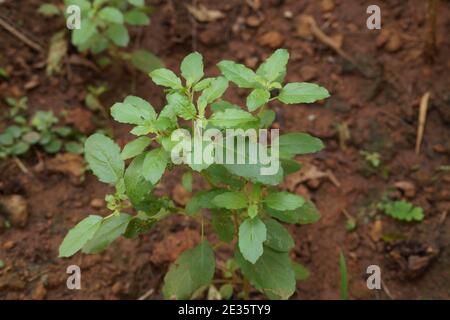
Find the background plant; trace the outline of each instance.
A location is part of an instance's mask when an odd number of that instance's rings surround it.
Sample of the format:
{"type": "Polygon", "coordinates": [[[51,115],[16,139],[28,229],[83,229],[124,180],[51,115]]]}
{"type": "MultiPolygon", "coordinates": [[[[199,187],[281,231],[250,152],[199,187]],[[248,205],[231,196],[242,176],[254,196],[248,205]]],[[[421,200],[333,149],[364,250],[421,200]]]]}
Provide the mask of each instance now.
{"type": "Polygon", "coordinates": [[[52,154],[56,153],[63,149],[68,152],[79,154],[83,153],[83,144],[86,137],[69,126],[57,126],[58,120],[51,111],[37,111],[29,122],[19,122],[6,128],[0,135],[0,159],[4,159],[10,156],[18,156],[27,153],[32,146],[39,146],[46,152],[52,154]]]}
{"type": "Polygon", "coordinates": [[[197,51],[187,56],[181,63],[181,72],[184,82],[170,70],[163,68],[151,72],[150,76],[155,83],[166,88],[166,104],[158,115],[148,102],[132,95],[111,107],[111,115],[116,121],[134,126],[131,133],[138,137],[122,149],[109,138],[100,134],[91,135],[85,142],[85,156],[90,167],[99,180],[115,186],[115,193],[106,196],[107,207],[113,212],[105,218],[92,214],[71,229],[61,244],[59,252],[60,257],[68,257],[81,250],[85,253],[98,253],[120,236],[134,238],[152,228],[159,221],[173,214],[189,216],[198,220],[201,226],[201,242],[197,246],[182,253],[170,268],[164,279],[163,295],[167,298],[186,299],[212,284],[216,266],[214,251],[205,234],[205,225],[210,224],[222,243],[234,244],[234,256],[225,263],[218,261],[218,268],[222,271],[225,284],[218,290],[228,296],[232,296],[234,290],[242,289],[242,297],[249,298],[249,283],[272,299],[286,299],[296,291],[296,280],[304,279],[308,272],[299,264],[291,260],[289,252],[296,244],[282,223],[303,224],[315,222],[321,217],[314,204],[293,193],[278,190],[276,186],[282,183],[285,176],[302,168],[294,156],[320,151],[323,147],[321,140],[304,133],[289,133],[281,135],[279,140],[281,165],[277,173],[270,176],[260,175],[261,164],[241,164],[183,165],[185,172],[181,180],[186,189],[192,189],[192,174],[201,175],[210,185],[209,189],[197,191],[185,207],[178,207],[168,197],[156,197],[152,191],[166,171],[172,170],[174,165],[170,160],[170,154],[174,145],[170,138],[172,131],[182,126],[192,131],[189,121],[200,120],[207,127],[222,130],[229,128],[269,128],[275,118],[275,113],[267,107],[274,99],[286,104],[309,103],[329,97],[327,89],[311,83],[291,83],[283,84],[289,55],[285,49],[278,49],[255,72],[241,64],[225,60],[218,64],[222,76],[204,79],[202,56],[197,51]],[[246,101],[247,110],[221,99],[230,81],[241,88],[251,89],[246,101]],[[131,207],[137,213],[129,215],[131,207]],[[125,161],[130,159],[127,167],[125,161]]]}
{"type": "MultiPolygon", "coordinates": [[[[148,26],[150,22],[149,14],[153,11],[152,7],[146,6],[144,0],[64,0],[64,14],[67,16],[65,9],[71,5],[75,5],[79,7],[81,11],[81,29],[76,29],[71,32],[71,42],[77,48],[79,52],[88,52],[96,55],[107,52],[110,57],[122,59],[131,62],[137,69],[147,72],[162,66],[162,62],[153,54],[145,50],[137,50],[131,53],[120,50],[127,47],[130,40],[129,27],[136,26],[148,26]]],[[[61,55],[65,54],[66,49],[62,43],[66,40],[60,35],[56,34],[49,51],[49,65],[54,69],[58,69],[58,65],[61,60],[61,55]]],[[[46,3],[41,5],[38,11],[41,14],[49,17],[57,15],[61,12],[58,6],[46,3]]],[[[103,65],[111,63],[107,57],[103,57],[99,63],[103,65]]]]}

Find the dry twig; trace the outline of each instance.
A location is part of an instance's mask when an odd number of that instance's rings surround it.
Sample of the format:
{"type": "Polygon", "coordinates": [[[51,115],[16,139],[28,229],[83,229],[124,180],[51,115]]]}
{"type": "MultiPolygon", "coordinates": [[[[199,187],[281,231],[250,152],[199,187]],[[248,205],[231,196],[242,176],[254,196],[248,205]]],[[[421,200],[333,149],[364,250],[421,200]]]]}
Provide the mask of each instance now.
{"type": "Polygon", "coordinates": [[[2,27],[9,32],[14,36],[27,45],[33,49],[41,53],[43,50],[41,46],[27,37],[22,33],[17,30],[11,25],[3,19],[0,16],[0,26],[2,27]]]}
{"type": "Polygon", "coordinates": [[[422,97],[420,102],[419,115],[419,121],[417,131],[416,146],[415,150],[416,154],[419,154],[424,132],[424,130],[426,122],[426,118],[429,101],[430,96],[430,92],[426,92],[422,97]]]}

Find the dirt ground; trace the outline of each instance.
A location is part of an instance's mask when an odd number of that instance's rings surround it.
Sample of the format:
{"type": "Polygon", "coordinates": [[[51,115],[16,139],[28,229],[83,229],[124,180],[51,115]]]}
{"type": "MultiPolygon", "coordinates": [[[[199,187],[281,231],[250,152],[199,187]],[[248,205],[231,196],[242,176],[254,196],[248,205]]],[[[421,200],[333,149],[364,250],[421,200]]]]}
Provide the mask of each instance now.
{"type": "MultiPolygon", "coordinates": [[[[185,7],[186,1],[146,1],[156,7],[149,27],[133,29],[131,48],[146,48],[161,57],[167,67],[178,70],[181,59],[193,50],[202,52],[207,74],[218,75],[216,63],[223,59],[233,59],[254,68],[277,47],[287,48],[292,56],[288,66],[287,81],[309,81],[319,83],[330,91],[331,97],[325,104],[274,106],[277,113],[277,124],[282,132],[305,131],[322,138],[327,147],[313,156],[297,158],[306,165],[299,174],[291,175],[283,187],[315,201],[323,216],[317,224],[289,227],[297,243],[292,255],[311,271],[309,279],[299,283],[294,299],[339,299],[339,251],[343,250],[348,264],[350,299],[450,299],[450,218],[446,216],[450,206],[450,172],[439,169],[450,164],[450,41],[450,1],[440,1],[437,34],[438,51],[432,64],[422,57],[423,35],[426,29],[426,1],[304,0],[192,1],[223,12],[225,18],[203,24],[194,20],[185,7]],[[400,222],[377,211],[374,206],[390,189],[392,197],[405,198],[424,209],[425,219],[421,222],[400,222]],[[340,44],[343,51],[357,61],[358,69],[351,68],[338,53],[302,29],[302,15],[312,16],[321,30],[340,44]],[[428,90],[432,93],[420,155],[414,152],[420,99],[428,90]],[[375,2],[382,8],[382,30],[369,30],[366,26],[366,7],[375,2]],[[380,265],[384,289],[369,291],[366,286],[366,270],[369,265],[380,265]],[[359,153],[364,150],[381,154],[381,167],[376,170],[371,169],[359,153]],[[357,219],[357,228],[352,232],[345,230],[346,218],[343,211],[357,219]],[[311,178],[311,169],[328,173],[324,178],[311,178]],[[351,137],[345,138],[346,126],[351,137]]],[[[101,201],[109,189],[88,172],[80,178],[79,163],[62,164],[45,153],[34,152],[22,160],[29,172],[23,173],[14,160],[0,161],[0,196],[21,195],[26,201],[29,210],[23,227],[0,228],[0,258],[5,264],[0,270],[0,299],[136,299],[148,292],[150,299],[161,298],[162,279],[170,263],[184,250],[195,245],[199,239],[199,225],[181,217],[167,218],[149,233],[136,240],[119,239],[100,255],[78,255],[64,260],[57,258],[58,248],[67,230],[89,214],[108,214],[101,201]],[[68,290],[66,268],[74,263],[82,269],[82,290],[68,290]]],[[[127,126],[119,125],[88,109],[83,103],[87,86],[108,83],[109,89],[100,100],[107,108],[131,93],[146,98],[157,109],[163,106],[163,91],[144,74],[120,64],[100,71],[84,63],[67,63],[64,74],[50,78],[45,73],[46,49],[53,34],[65,27],[60,18],[44,19],[35,13],[42,0],[6,1],[0,7],[0,16],[41,45],[45,51],[39,54],[0,27],[0,66],[12,71],[9,80],[0,79],[0,110],[6,110],[5,97],[28,96],[29,114],[37,110],[52,110],[57,114],[66,113],[65,121],[88,133],[99,127],[112,129],[116,138],[122,145],[131,139],[127,126]]],[[[159,188],[182,203],[189,196],[180,187],[180,173],[174,172],[164,177],[159,188]]],[[[226,98],[234,102],[244,103],[244,92],[233,88],[226,98]]],[[[230,251],[226,248],[218,253],[218,259],[224,259],[230,251]]],[[[70,55],[80,58],[74,48],[70,48],[70,55]]],[[[256,292],[252,292],[253,299],[263,298],[256,292]]],[[[7,125],[1,121],[0,132],[7,125]]]]}

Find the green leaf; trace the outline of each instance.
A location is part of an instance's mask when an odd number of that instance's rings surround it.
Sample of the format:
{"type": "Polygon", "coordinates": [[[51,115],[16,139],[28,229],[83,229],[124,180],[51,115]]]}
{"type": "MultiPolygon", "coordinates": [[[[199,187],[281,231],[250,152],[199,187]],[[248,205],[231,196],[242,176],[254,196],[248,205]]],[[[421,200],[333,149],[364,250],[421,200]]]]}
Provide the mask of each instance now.
{"type": "Polygon", "coordinates": [[[272,209],[267,207],[267,213],[273,217],[279,220],[287,223],[296,224],[309,224],[317,222],[321,218],[320,214],[313,203],[310,201],[306,201],[301,207],[294,210],[281,211],[272,209]]]}
{"type": "Polygon", "coordinates": [[[193,52],[185,57],[182,62],[180,67],[182,76],[186,79],[188,86],[196,83],[203,77],[204,73],[203,68],[204,70],[203,59],[202,55],[197,52],[193,52]]]}
{"type": "Polygon", "coordinates": [[[24,154],[29,150],[30,146],[28,143],[22,142],[18,142],[11,147],[10,152],[11,154],[16,155],[20,155],[24,154]]]}
{"type": "Polygon", "coordinates": [[[302,167],[301,163],[297,162],[296,160],[290,159],[281,158],[281,164],[283,168],[285,175],[288,175],[292,173],[296,172],[302,168],[302,167]]]}
{"type": "Polygon", "coordinates": [[[192,176],[192,172],[190,171],[188,171],[184,173],[182,177],[182,184],[186,191],[191,192],[192,192],[192,181],[193,177],[192,176]]]}
{"type": "Polygon", "coordinates": [[[205,240],[194,248],[183,252],[171,266],[164,279],[163,293],[165,298],[170,299],[189,299],[194,292],[201,287],[208,285],[213,279],[215,268],[215,262],[214,253],[209,243],[205,240]]]}
{"type": "Polygon", "coordinates": [[[5,132],[1,134],[0,135],[0,144],[3,145],[9,145],[13,144],[14,140],[14,136],[10,133],[9,132],[5,132]]]}
{"type": "Polygon", "coordinates": [[[80,46],[87,42],[91,37],[95,35],[97,31],[96,28],[96,24],[90,20],[84,19],[81,22],[81,27],[82,28],[73,30],[72,35],[72,43],[76,46],[80,46]]]}
{"type": "Polygon", "coordinates": [[[125,145],[124,149],[122,150],[121,157],[124,160],[128,160],[126,159],[132,158],[142,153],[150,144],[152,140],[149,137],[143,136],[132,141],[125,145]]]}
{"type": "Polygon", "coordinates": [[[132,218],[128,224],[127,228],[123,235],[127,238],[133,239],[149,230],[154,226],[157,221],[149,216],[145,213],[143,212],[139,212],[136,216],[132,218]]]}
{"type": "Polygon", "coordinates": [[[406,221],[422,221],[424,217],[423,210],[421,207],[414,207],[413,204],[403,200],[399,201],[389,201],[378,204],[378,208],[384,211],[388,215],[396,219],[406,221]]]}
{"type": "Polygon", "coordinates": [[[118,215],[113,215],[109,217],[103,219],[100,226],[93,237],[84,245],[82,251],[89,254],[98,253],[104,250],[104,249],[121,235],[124,233],[131,219],[130,215],[122,213],[118,215]]]}
{"type": "Polygon", "coordinates": [[[264,221],[267,229],[267,239],[264,244],[264,245],[273,249],[280,252],[289,252],[295,245],[295,243],[288,231],[279,223],[273,219],[269,219],[264,221]]]}
{"type": "Polygon", "coordinates": [[[324,145],[320,139],[305,133],[290,133],[279,136],[279,146],[280,154],[292,155],[301,154],[306,154],[318,152],[324,148],[324,145]]]}
{"type": "Polygon", "coordinates": [[[43,146],[45,151],[52,154],[59,152],[63,144],[62,140],[55,138],[51,137],[54,138],[47,144],[46,144],[43,146]]]}
{"type": "Polygon", "coordinates": [[[83,145],[81,143],[75,142],[69,142],[65,144],[65,150],[70,153],[77,154],[82,154],[84,151],[83,145]]]}
{"type": "Polygon", "coordinates": [[[252,219],[258,215],[258,206],[255,204],[251,204],[253,205],[249,205],[247,212],[248,216],[252,219]]]}
{"type": "Polygon", "coordinates": [[[283,191],[284,192],[276,192],[272,193],[264,200],[267,206],[273,209],[281,211],[292,210],[296,209],[302,206],[304,202],[304,199],[298,195],[283,191]]]}
{"type": "Polygon", "coordinates": [[[116,103],[112,106],[111,110],[111,114],[114,119],[119,122],[124,123],[139,125],[144,125],[146,120],[153,120],[156,118],[156,114],[152,106],[146,101],[138,97],[132,96],[128,96],[123,103],[116,103]]]}
{"type": "Polygon", "coordinates": [[[141,124],[143,121],[142,117],[141,117],[136,109],[136,108],[131,105],[123,103],[116,103],[111,107],[110,111],[111,115],[116,121],[121,123],[136,124],[141,124]]]}
{"type": "Polygon", "coordinates": [[[156,119],[156,113],[153,107],[145,100],[139,97],[135,96],[127,96],[124,101],[125,104],[128,104],[133,106],[139,111],[137,112],[141,117],[142,119],[147,120],[152,120],[156,119]]]}
{"type": "Polygon", "coordinates": [[[241,109],[228,108],[223,111],[216,112],[210,117],[209,121],[212,125],[221,128],[229,128],[238,127],[244,124],[254,122],[258,119],[251,114],[241,109]]]}
{"type": "Polygon", "coordinates": [[[250,164],[247,157],[246,164],[225,164],[224,167],[231,173],[235,175],[243,177],[251,181],[269,185],[277,185],[282,183],[284,175],[283,174],[283,170],[281,165],[276,174],[270,175],[261,175],[261,168],[268,167],[261,164],[250,164]]]}
{"type": "Polygon", "coordinates": [[[114,25],[110,25],[106,31],[106,36],[113,41],[113,43],[120,47],[125,47],[128,45],[129,41],[129,37],[128,30],[121,24],[112,24],[114,25]]]}
{"type": "Polygon", "coordinates": [[[256,73],[256,74],[265,78],[269,82],[277,80],[282,80],[286,71],[286,66],[288,62],[289,58],[289,52],[285,49],[278,49],[267,59],[261,64],[256,73]]]}
{"type": "Polygon", "coordinates": [[[23,141],[29,144],[34,144],[38,142],[40,140],[41,136],[38,132],[34,131],[29,131],[31,132],[26,133],[22,138],[23,141]]]}
{"type": "Polygon", "coordinates": [[[238,64],[232,61],[225,60],[217,64],[223,75],[230,81],[231,81],[241,88],[254,88],[259,86],[256,80],[256,74],[252,70],[241,64],[238,64]]]}
{"type": "Polygon", "coordinates": [[[214,205],[220,208],[233,209],[242,209],[246,207],[247,205],[247,200],[246,196],[242,193],[238,192],[226,192],[216,196],[212,201],[214,205]]]}
{"type": "Polygon", "coordinates": [[[164,65],[162,61],[157,56],[150,52],[145,50],[138,49],[138,50],[133,51],[131,55],[131,62],[135,68],[147,74],[155,70],[163,67],[164,65]]]}
{"type": "Polygon", "coordinates": [[[236,188],[242,188],[244,184],[244,182],[237,177],[230,175],[230,174],[226,168],[222,165],[217,164],[213,164],[206,169],[205,172],[208,176],[212,183],[215,185],[225,184],[236,188]]]}
{"type": "Polygon", "coordinates": [[[303,281],[309,278],[310,274],[309,270],[307,268],[300,264],[296,262],[292,262],[292,267],[295,273],[296,280],[299,281],[303,281]]]}
{"type": "Polygon", "coordinates": [[[263,254],[254,265],[245,260],[239,250],[235,250],[235,258],[236,262],[240,268],[242,273],[250,282],[255,288],[263,292],[271,299],[287,299],[296,291],[296,283],[295,274],[292,268],[291,261],[287,253],[283,252],[283,253],[272,250],[271,248],[265,247],[263,254]]]}
{"type": "Polygon", "coordinates": [[[201,95],[198,99],[198,108],[200,112],[203,112],[208,104],[209,104],[221,97],[228,87],[228,82],[226,78],[222,77],[219,77],[212,79],[210,85],[203,91],[201,95]]]}
{"type": "Polygon", "coordinates": [[[101,225],[102,217],[95,215],[90,215],[77,224],[75,227],[70,230],[64,239],[59,248],[59,257],[70,257],[82,248],[94,235],[101,225]]]}
{"type": "Polygon", "coordinates": [[[233,294],[233,285],[229,284],[225,284],[220,287],[219,292],[222,298],[222,299],[227,300],[231,299],[231,298],[233,294]]]}
{"type": "Polygon", "coordinates": [[[124,168],[124,161],[121,159],[119,146],[116,144],[109,138],[101,134],[93,134],[85,141],[85,157],[90,167],[99,180],[105,183],[115,184],[123,176],[124,168]]]}
{"type": "Polygon", "coordinates": [[[247,219],[240,225],[239,230],[239,249],[245,259],[253,264],[256,263],[263,253],[263,244],[266,239],[267,235],[267,231],[266,227],[262,221],[257,217],[251,219],[247,219]]]}
{"type": "Polygon", "coordinates": [[[132,160],[132,161],[125,172],[124,178],[125,190],[128,197],[134,208],[138,210],[146,210],[146,204],[145,202],[149,193],[153,189],[153,184],[145,180],[143,173],[143,165],[145,157],[145,154],[141,154],[132,160]]]}
{"type": "Polygon", "coordinates": [[[145,0],[128,0],[129,3],[135,6],[140,7],[144,6],[145,4],[145,0]]]}
{"type": "Polygon", "coordinates": [[[142,26],[147,25],[151,22],[150,21],[149,17],[143,12],[138,10],[132,10],[125,13],[124,18],[125,22],[131,25],[138,26],[142,26]]]}
{"type": "Polygon", "coordinates": [[[164,149],[160,148],[152,150],[145,155],[145,159],[143,164],[143,168],[142,168],[145,179],[153,184],[157,184],[164,172],[168,163],[168,158],[167,154],[164,149]]]}
{"type": "Polygon", "coordinates": [[[190,120],[194,118],[195,118],[197,111],[195,107],[189,100],[186,96],[178,92],[174,92],[167,95],[167,100],[170,106],[172,106],[176,113],[178,115],[184,119],[186,120],[190,120]]]}
{"type": "Polygon", "coordinates": [[[211,189],[213,190],[203,191],[197,192],[189,201],[186,206],[186,213],[189,215],[193,215],[197,213],[201,208],[210,209],[217,208],[215,204],[213,204],[212,200],[216,196],[227,191],[220,189],[211,189]]]}
{"type": "Polygon", "coordinates": [[[45,16],[46,17],[51,17],[59,15],[61,13],[59,9],[56,5],[49,3],[45,3],[40,5],[37,12],[41,15],[45,16]]]}
{"type": "Polygon", "coordinates": [[[247,102],[246,103],[248,110],[252,112],[265,104],[269,101],[270,97],[270,92],[264,89],[254,89],[247,98],[247,102]]]}
{"type": "Polygon", "coordinates": [[[174,89],[181,89],[182,87],[181,81],[175,74],[175,73],[168,69],[164,68],[160,68],[153,71],[149,74],[155,84],[162,86],[167,87],[174,89]]]}
{"type": "Polygon", "coordinates": [[[348,283],[347,268],[344,254],[343,253],[341,249],[340,254],[339,263],[339,267],[341,279],[340,292],[340,296],[341,300],[348,300],[349,296],[348,289],[348,283]]]}
{"type": "Polygon", "coordinates": [[[297,210],[298,214],[298,218],[297,223],[300,224],[311,224],[316,222],[320,220],[321,216],[320,213],[312,201],[305,201],[305,203],[298,209],[297,210]]]}
{"type": "Polygon", "coordinates": [[[219,210],[212,210],[212,218],[211,222],[214,230],[218,236],[220,240],[229,243],[233,240],[234,236],[235,229],[233,221],[230,214],[225,211],[219,210]]]}
{"type": "Polygon", "coordinates": [[[240,106],[233,104],[227,101],[221,100],[220,100],[211,104],[211,109],[213,113],[222,112],[223,112],[227,109],[233,109],[242,110],[240,106]]]}
{"type": "Polygon", "coordinates": [[[90,10],[91,8],[91,2],[88,0],[64,0],[64,5],[65,3],[66,8],[70,5],[75,5],[79,7],[80,7],[82,13],[84,13],[90,10]]]}
{"type": "Polygon", "coordinates": [[[196,92],[201,91],[205,89],[210,86],[211,83],[214,78],[206,78],[197,83],[193,86],[193,90],[196,92]]]}
{"type": "Polygon", "coordinates": [[[122,13],[117,9],[113,7],[104,7],[99,11],[98,15],[102,20],[113,23],[122,24],[123,24],[124,18],[122,13]]]}
{"type": "Polygon", "coordinates": [[[329,92],[324,88],[316,84],[303,82],[304,83],[289,83],[283,87],[278,97],[280,101],[287,104],[304,103],[310,103],[327,98],[330,96],[329,92]]]}

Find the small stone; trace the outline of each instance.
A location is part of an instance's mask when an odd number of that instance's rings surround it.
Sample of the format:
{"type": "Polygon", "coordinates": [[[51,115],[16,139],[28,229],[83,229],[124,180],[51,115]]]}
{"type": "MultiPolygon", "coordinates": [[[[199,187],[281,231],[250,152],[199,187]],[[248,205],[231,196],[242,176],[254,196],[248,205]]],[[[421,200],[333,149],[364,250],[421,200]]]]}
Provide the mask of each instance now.
{"type": "Polygon", "coordinates": [[[416,188],[414,184],[412,182],[408,181],[399,181],[394,184],[396,188],[400,189],[404,194],[406,198],[414,198],[414,197],[416,193],[416,188]]]}
{"type": "Polygon", "coordinates": [[[385,29],[383,28],[380,33],[376,39],[375,43],[376,43],[377,48],[379,48],[385,45],[389,39],[391,34],[391,32],[387,29],[385,29]]]}
{"type": "Polygon", "coordinates": [[[293,14],[292,11],[288,10],[286,10],[285,12],[284,10],[283,16],[287,19],[291,19],[293,18],[293,14]]]}
{"type": "Polygon", "coordinates": [[[257,27],[261,24],[263,19],[257,16],[256,16],[252,15],[254,16],[249,16],[246,20],[246,24],[250,27],[257,27]]]}
{"type": "Polygon", "coordinates": [[[45,299],[47,292],[47,291],[44,286],[42,282],[39,282],[34,290],[32,294],[32,299],[35,300],[41,300],[45,299]]]}
{"type": "Polygon", "coordinates": [[[97,198],[95,198],[91,200],[90,205],[92,208],[96,209],[100,209],[105,207],[105,201],[103,199],[97,198]]]}
{"type": "Polygon", "coordinates": [[[3,245],[3,249],[8,250],[12,249],[15,245],[15,242],[11,241],[6,241],[3,245]]]}
{"type": "Polygon", "coordinates": [[[335,6],[334,0],[322,0],[321,3],[321,8],[323,12],[329,12],[334,10],[335,6]]]}
{"type": "Polygon", "coordinates": [[[118,296],[119,295],[123,293],[123,286],[120,282],[116,282],[116,284],[115,282],[111,289],[114,295],[118,296]]]}
{"type": "Polygon", "coordinates": [[[22,196],[18,195],[12,195],[8,196],[0,197],[0,211],[4,211],[7,215],[9,220],[13,226],[19,227],[23,227],[27,224],[28,218],[28,209],[26,200],[22,196]]]}
{"type": "Polygon", "coordinates": [[[247,57],[245,60],[245,65],[251,68],[252,69],[254,69],[257,65],[259,60],[258,57],[253,56],[251,57],[247,57]]]}
{"type": "Polygon", "coordinates": [[[316,68],[312,66],[305,66],[300,69],[300,73],[301,77],[304,81],[308,81],[312,80],[316,78],[318,73],[316,68]]]}
{"type": "Polygon", "coordinates": [[[438,144],[433,146],[433,150],[438,153],[441,153],[442,154],[447,152],[447,150],[444,145],[440,144],[438,144]]]}
{"type": "Polygon", "coordinates": [[[385,47],[388,52],[393,53],[397,52],[398,51],[402,48],[402,41],[400,35],[397,33],[395,33],[391,35],[385,47]]]}
{"type": "Polygon", "coordinates": [[[7,273],[2,276],[0,276],[0,291],[5,289],[16,290],[20,291],[25,289],[26,285],[25,281],[23,281],[17,273],[7,273]]]}
{"type": "Polygon", "coordinates": [[[273,49],[275,49],[281,47],[284,41],[284,38],[279,32],[275,31],[271,31],[264,34],[259,38],[258,43],[262,46],[267,46],[273,49]]]}
{"type": "Polygon", "coordinates": [[[381,220],[376,220],[373,225],[372,230],[371,228],[370,235],[371,239],[375,242],[377,242],[381,239],[382,231],[382,224],[381,220]]]}
{"type": "Polygon", "coordinates": [[[181,184],[177,184],[173,190],[172,195],[174,201],[180,205],[185,206],[191,197],[191,193],[186,190],[181,184]]]}
{"type": "Polygon", "coordinates": [[[296,35],[304,39],[308,39],[312,38],[312,33],[309,21],[310,16],[308,16],[303,15],[299,17],[297,24],[296,31],[296,35]]]}

